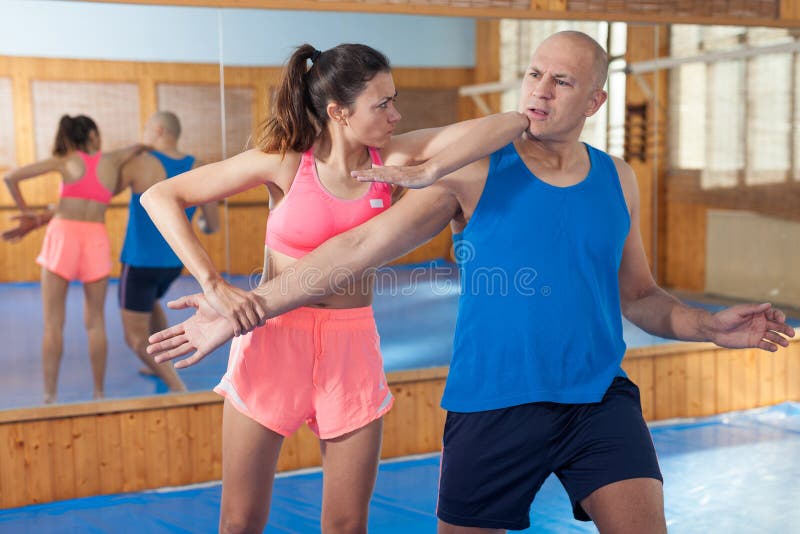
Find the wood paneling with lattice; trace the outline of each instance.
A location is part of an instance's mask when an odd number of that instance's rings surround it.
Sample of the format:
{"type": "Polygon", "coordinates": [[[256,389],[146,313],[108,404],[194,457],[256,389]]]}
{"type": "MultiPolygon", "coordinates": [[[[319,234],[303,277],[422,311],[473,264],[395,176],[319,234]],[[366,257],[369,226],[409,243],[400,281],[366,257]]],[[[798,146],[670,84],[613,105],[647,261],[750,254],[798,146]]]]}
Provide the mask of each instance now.
{"type": "MultiPolygon", "coordinates": [[[[174,112],[181,120],[183,133],[181,137],[181,148],[205,162],[220,161],[223,157],[222,114],[219,85],[179,84],[159,84],[157,88],[158,109],[174,112]]],[[[253,98],[254,92],[251,88],[226,87],[224,120],[226,132],[227,155],[237,154],[245,146],[253,128],[253,98]]]]}
{"type": "Polygon", "coordinates": [[[103,150],[111,150],[130,145],[140,138],[138,85],[133,83],[74,81],[48,81],[34,80],[31,84],[31,90],[33,109],[33,127],[35,134],[35,157],[40,160],[51,156],[55,136],[61,115],[67,114],[72,116],[82,114],[91,117],[97,125],[101,135],[103,150]]]}

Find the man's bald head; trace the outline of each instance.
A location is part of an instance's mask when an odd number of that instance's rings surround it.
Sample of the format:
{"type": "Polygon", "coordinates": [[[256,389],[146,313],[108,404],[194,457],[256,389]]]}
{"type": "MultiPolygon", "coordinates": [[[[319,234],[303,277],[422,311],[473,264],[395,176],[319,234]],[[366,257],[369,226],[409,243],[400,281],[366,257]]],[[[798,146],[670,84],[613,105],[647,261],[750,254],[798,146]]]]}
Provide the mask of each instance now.
{"type": "Polygon", "coordinates": [[[167,134],[173,137],[177,140],[180,136],[181,132],[181,127],[179,119],[174,113],[167,111],[160,111],[153,114],[152,119],[158,126],[162,127],[167,134]]]}
{"type": "Polygon", "coordinates": [[[555,33],[547,38],[538,46],[541,46],[546,43],[559,42],[564,42],[574,46],[578,46],[585,49],[592,54],[592,68],[594,72],[596,85],[598,89],[603,89],[607,78],[609,60],[607,54],[603,47],[594,39],[588,35],[578,31],[568,30],[555,33]]]}

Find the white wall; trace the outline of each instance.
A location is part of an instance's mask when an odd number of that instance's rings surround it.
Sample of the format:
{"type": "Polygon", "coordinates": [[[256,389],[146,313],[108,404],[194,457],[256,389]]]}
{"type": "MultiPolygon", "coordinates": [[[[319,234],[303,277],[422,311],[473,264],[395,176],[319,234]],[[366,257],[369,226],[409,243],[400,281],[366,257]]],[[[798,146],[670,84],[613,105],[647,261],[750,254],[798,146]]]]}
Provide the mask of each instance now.
{"type": "Polygon", "coordinates": [[[474,66],[474,23],[472,19],[461,18],[321,12],[233,9],[88,3],[48,0],[0,0],[0,55],[143,61],[216,63],[220,57],[220,27],[223,35],[222,46],[224,63],[228,65],[281,65],[295,46],[307,41],[323,50],[342,42],[358,42],[370,45],[384,52],[395,66],[449,67],[474,66]]]}
{"type": "Polygon", "coordinates": [[[780,303],[795,307],[800,306],[800,278],[797,273],[800,262],[800,223],[738,210],[707,210],[706,258],[706,292],[745,300],[780,303]]]}

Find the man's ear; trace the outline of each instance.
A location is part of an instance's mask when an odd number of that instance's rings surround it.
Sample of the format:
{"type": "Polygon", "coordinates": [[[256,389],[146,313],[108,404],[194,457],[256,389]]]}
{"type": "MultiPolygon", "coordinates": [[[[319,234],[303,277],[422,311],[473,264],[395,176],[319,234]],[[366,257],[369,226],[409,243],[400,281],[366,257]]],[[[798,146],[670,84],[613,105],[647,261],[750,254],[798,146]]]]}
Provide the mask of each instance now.
{"type": "Polygon", "coordinates": [[[607,91],[600,89],[595,90],[590,98],[585,114],[586,117],[590,117],[594,115],[606,101],[608,96],[607,91]]]}

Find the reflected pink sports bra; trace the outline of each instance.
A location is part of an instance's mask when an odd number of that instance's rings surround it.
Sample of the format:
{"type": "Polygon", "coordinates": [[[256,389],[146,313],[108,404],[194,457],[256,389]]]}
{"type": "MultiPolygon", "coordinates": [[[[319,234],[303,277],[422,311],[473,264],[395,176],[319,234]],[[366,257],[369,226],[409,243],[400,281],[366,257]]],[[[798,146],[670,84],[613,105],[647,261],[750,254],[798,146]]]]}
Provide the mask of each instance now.
{"type": "Polygon", "coordinates": [[[82,177],[77,181],[66,183],[62,181],[59,194],[60,198],[78,198],[96,201],[108,205],[112,196],[112,191],[108,190],[99,180],[97,176],[97,166],[102,154],[99,151],[92,155],[79,151],[76,152],[83,160],[85,167],[85,171],[82,177]]]}
{"type": "MultiPolygon", "coordinates": [[[[360,198],[351,200],[338,198],[329,193],[320,182],[313,154],[313,147],[302,155],[301,162],[290,189],[280,204],[270,212],[266,232],[266,245],[270,248],[295,258],[302,257],[330,238],[353,228],[386,210],[391,205],[392,185],[372,182],[366,193],[360,198]]],[[[369,152],[373,166],[382,166],[382,162],[376,149],[370,147],[369,152]]]]}

